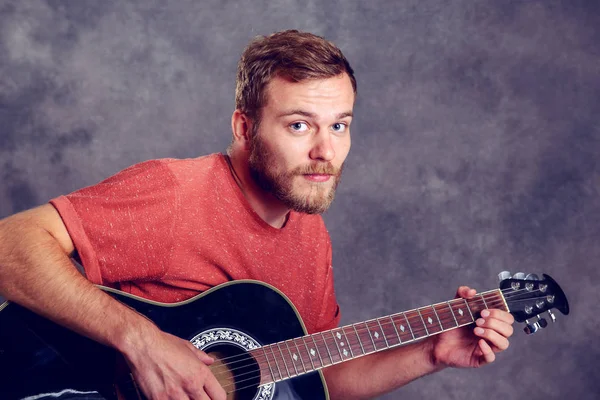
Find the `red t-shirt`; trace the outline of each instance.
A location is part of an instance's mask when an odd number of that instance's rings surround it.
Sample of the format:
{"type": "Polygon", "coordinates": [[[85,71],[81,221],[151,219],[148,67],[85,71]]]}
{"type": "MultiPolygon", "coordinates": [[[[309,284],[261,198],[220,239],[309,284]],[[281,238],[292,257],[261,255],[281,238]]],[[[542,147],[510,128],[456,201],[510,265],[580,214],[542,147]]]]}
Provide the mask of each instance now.
{"type": "Polygon", "coordinates": [[[147,161],[130,167],[96,185],[50,200],[61,216],[77,250],[88,279],[94,283],[118,288],[123,291],[160,302],[178,302],[229,280],[254,279],[271,284],[287,295],[298,310],[309,332],[331,329],[337,326],[340,315],[334,292],[330,239],[321,216],[291,212],[285,226],[279,230],[267,224],[254,212],[233,178],[223,154],[215,154],[194,159],[167,159],[147,161]]]}

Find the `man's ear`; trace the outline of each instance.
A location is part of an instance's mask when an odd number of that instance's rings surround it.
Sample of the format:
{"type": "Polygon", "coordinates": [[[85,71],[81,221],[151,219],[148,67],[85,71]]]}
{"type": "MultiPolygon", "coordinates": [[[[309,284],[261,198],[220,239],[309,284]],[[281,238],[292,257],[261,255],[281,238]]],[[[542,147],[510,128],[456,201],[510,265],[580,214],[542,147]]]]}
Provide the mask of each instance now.
{"type": "Polygon", "coordinates": [[[252,127],[252,120],[248,116],[238,109],[233,112],[231,121],[232,127],[233,139],[234,143],[236,143],[246,150],[250,148],[250,138],[252,127]]]}

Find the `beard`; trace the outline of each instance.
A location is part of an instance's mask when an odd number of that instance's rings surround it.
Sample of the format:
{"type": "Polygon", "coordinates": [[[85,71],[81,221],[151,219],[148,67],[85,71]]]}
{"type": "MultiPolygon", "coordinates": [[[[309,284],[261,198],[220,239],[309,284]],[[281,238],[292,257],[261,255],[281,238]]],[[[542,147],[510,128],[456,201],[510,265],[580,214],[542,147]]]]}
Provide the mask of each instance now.
{"type": "Polygon", "coordinates": [[[333,201],[336,189],[340,182],[343,165],[339,168],[335,168],[330,162],[316,162],[300,166],[290,170],[278,171],[276,158],[261,139],[257,131],[252,138],[249,161],[250,175],[261,189],[271,194],[289,208],[299,213],[314,214],[320,214],[326,211],[333,201]],[[314,183],[302,178],[306,174],[329,174],[334,183],[314,183]],[[304,190],[295,187],[294,182],[299,179],[303,180],[309,188],[304,190]]]}

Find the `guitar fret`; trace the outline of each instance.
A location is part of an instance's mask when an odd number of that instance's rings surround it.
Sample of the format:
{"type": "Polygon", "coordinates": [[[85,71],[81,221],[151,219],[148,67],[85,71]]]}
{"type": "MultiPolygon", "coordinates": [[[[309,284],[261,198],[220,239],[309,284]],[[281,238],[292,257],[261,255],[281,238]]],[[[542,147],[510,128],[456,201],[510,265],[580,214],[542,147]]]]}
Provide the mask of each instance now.
{"type": "Polygon", "coordinates": [[[452,315],[455,321],[456,325],[457,328],[459,325],[458,321],[457,320],[453,310],[451,306],[449,301],[446,302],[446,303],[450,309],[452,315]]]}
{"type": "Polygon", "coordinates": [[[479,294],[479,295],[481,298],[485,306],[485,309],[489,309],[488,305],[487,304],[483,295],[484,294],[479,294]]]}
{"type": "Polygon", "coordinates": [[[355,324],[352,324],[352,327],[356,335],[357,339],[358,342],[360,347],[363,354],[363,355],[366,354],[366,353],[362,344],[362,341],[358,332],[356,329],[355,324]]]}
{"type": "Polygon", "coordinates": [[[299,348],[297,342],[300,339],[294,339],[294,344],[298,352],[298,356],[300,359],[304,372],[305,374],[307,371],[307,370],[302,357],[302,353],[299,348]]]}
{"type": "Polygon", "coordinates": [[[389,349],[390,348],[396,346],[402,342],[398,336],[398,333],[393,320],[392,321],[391,316],[384,317],[378,318],[378,321],[384,336],[385,341],[389,349]]]}
{"type": "Polygon", "coordinates": [[[401,337],[396,327],[396,325],[391,315],[390,314],[389,318],[391,322],[391,323],[394,328],[396,335],[398,338],[399,343],[397,344],[401,344],[402,342],[401,337]]]}
{"type": "Polygon", "coordinates": [[[333,332],[333,330],[330,331],[330,332],[335,345],[338,351],[338,354],[340,358],[340,361],[342,361],[344,360],[342,352],[339,346],[336,338],[333,332]]]}
{"type": "Polygon", "coordinates": [[[475,321],[475,319],[472,312],[471,311],[470,305],[469,304],[467,300],[465,299],[463,299],[471,316],[472,321],[475,321]]]}
{"type": "Polygon", "coordinates": [[[394,326],[398,335],[400,339],[400,343],[408,343],[414,339],[410,331],[410,327],[407,322],[406,318],[403,313],[399,313],[391,316],[392,321],[394,322],[394,326]]]}
{"type": "Polygon", "coordinates": [[[412,329],[412,327],[409,321],[405,311],[404,313],[402,313],[404,317],[410,332],[412,337],[412,340],[415,340],[416,338],[412,329]]]}
{"type": "Polygon", "coordinates": [[[287,372],[287,376],[288,378],[292,376],[286,362],[284,354],[282,350],[281,349],[280,343],[277,343],[277,348],[278,348],[283,360],[285,368],[287,372]]]}
{"type": "Polygon", "coordinates": [[[417,311],[425,329],[426,335],[427,336],[429,336],[430,335],[426,325],[424,321],[423,317],[419,309],[417,309],[417,311]]]}
{"type": "Polygon", "coordinates": [[[374,339],[373,340],[373,336],[371,333],[370,328],[367,322],[362,323],[365,325],[367,333],[369,336],[373,345],[373,351],[377,351],[378,349],[374,339]]]}
{"type": "Polygon", "coordinates": [[[320,364],[319,368],[325,367],[324,366],[323,360],[321,355],[321,351],[315,340],[314,335],[310,335],[311,338],[314,344],[316,349],[316,353],[317,353],[319,358],[320,364]]]}
{"type": "Polygon", "coordinates": [[[427,327],[428,335],[433,335],[442,332],[443,328],[435,310],[434,306],[429,306],[427,307],[423,307],[420,309],[420,313],[427,327]]]}
{"type": "Polygon", "coordinates": [[[437,319],[440,326],[441,330],[443,330],[443,326],[438,314],[436,310],[435,309],[435,305],[430,308],[432,308],[435,315],[437,319]]]}
{"type": "Polygon", "coordinates": [[[348,347],[350,351],[351,357],[353,358],[355,357],[352,349],[352,345],[349,339],[348,338],[346,333],[343,327],[341,329],[343,334],[346,339],[346,343],[348,344],[348,347]]]}
{"type": "Polygon", "coordinates": [[[382,333],[382,335],[384,339],[387,349],[388,348],[390,347],[386,337],[386,335],[381,324],[379,320],[379,318],[376,319],[376,320],[382,333]]]}
{"type": "Polygon", "coordinates": [[[445,331],[456,327],[455,323],[453,322],[453,318],[451,317],[451,313],[448,309],[448,305],[445,303],[440,303],[432,306],[433,310],[435,313],[439,322],[440,328],[441,326],[441,331],[445,331]]]}
{"type": "Polygon", "coordinates": [[[428,333],[419,311],[416,309],[405,313],[409,322],[409,324],[412,328],[412,332],[415,338],[416,339],[420,339],[428,336],[428,333]]]}
{"type": "Polygon", "coordinates": [[[468,304],[466,303],[464,299],[457,299],[449,302],[451,306],[454,316],[458,323],[458,326],[463,326],[473,322],[468,304]],[[467,310],[463,311],[464,308],[463,305],[466,305],[467,310]]]}
{"type": "Polygon", "coordinates": [[[329,335],[325,335],[326,343],[328,343],[328,348],[331,349],[332,361],[333,364],[341,362],[344,360],[343,358],[335,337],[333,331],[334,330],[329,330],[329,335]]]}
{"type": "Polygon", "coordinates": [[[320,332],[322,338],[329,357],[329,365],[331,365],[334,363],[332,355],[329,349],[329,347],[326,340],[324,335],[323,332],[320,332]]]}
{"type": "Polygon", "coordinates": [[[275,353],[273,349],[273,345],[270,345],[269,348],[271,349],[271,353],[272,353],[275,365],[279,374],[279,380],[283,379],[283,375],[280,368],[279,363],[276,356],[275,357],[275,353]]]}
{"type": "Polygon", "coordinates": [[[356,330],[353,325],[348,325],[342,328],[352,355],[352,357],[357,357],[365,354],[360,340],[360,336],[358,336],[356,330]]]}
{"type": "MultiPolygon", "coordinates": [[[[271,367],[271,362],[269,361],[269,352],[266,350],[271,347],[270,345],[268,346],[264,346],[263,348],[265,355],[265,357],[269,366],[274,383],[275,382],[279,380],[280,380],[281,375],[279,374],[278,376],[277,371],[277,370],[271,367]]],[[[276,366],[276,361],[277,360],[273,359],[273,364],[274,362],[276,366]]],[[[273,354],[272,351],[270,353],[273,354]]]]}
{"type": "Polygon", "coordinates": [[[270,377],[268,378],[270,381],[274,381],[275,379],[272,368],[271,368],[265,349],[264,345],[263,347],[258,348],[261,350],[262,350],[267,366],[269,371],[270,377]]]}
{"type": "Polygon", "coordinates": [[[307,345],[304,337],[302,337],[302,340],[306,349],[308,355],[312,365],[312,369],[314,370],[316,369],[315,365],[311,356],[311,352],[310,352],[308,347],[307,345]]]}
{"type": "Polygon", "coordinates": [[[298,370],[296,366],[296,362],[293,357],[290,349],[288,343],[288,341],[286,341],[284,342],[288,351],[289,357],[292,362],[294,369],[297,377],[299,374],[298,370]]]}

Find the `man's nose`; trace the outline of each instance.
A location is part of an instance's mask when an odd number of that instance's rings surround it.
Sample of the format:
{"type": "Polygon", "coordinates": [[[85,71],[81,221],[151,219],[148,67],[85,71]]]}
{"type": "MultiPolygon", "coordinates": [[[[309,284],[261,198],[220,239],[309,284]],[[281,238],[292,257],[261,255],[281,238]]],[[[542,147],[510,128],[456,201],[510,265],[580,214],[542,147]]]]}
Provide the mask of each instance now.
{"type": "Polygon", "coordinates": [[[310,158],[314,160],[332,161],[335,157],[335,150],[332,141],[331,135],[327,132],[318,132],[315,137],[315,141],[311,150],[310,154],[310,158]]]}

